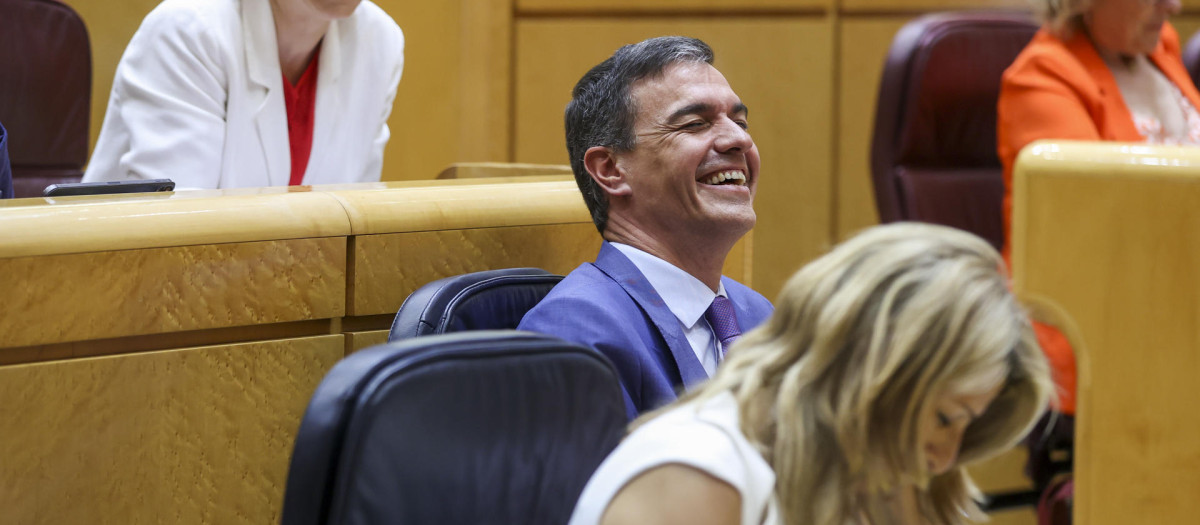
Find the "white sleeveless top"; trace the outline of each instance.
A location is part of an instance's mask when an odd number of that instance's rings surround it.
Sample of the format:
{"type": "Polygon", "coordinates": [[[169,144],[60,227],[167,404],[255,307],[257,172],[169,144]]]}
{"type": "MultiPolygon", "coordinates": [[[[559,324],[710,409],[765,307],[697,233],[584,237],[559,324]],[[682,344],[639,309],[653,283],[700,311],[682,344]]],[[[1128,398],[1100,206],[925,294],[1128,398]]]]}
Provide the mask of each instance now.
{"type": "Polygon", "coordinates": [[[570,520],[570,525],[596,525],[613,498],[628,482],[649,469],[671,463],[683,464],[703,471],[729,484],[741,494],[741,525],[777,525],[782,524],[774,491],[775,477],[772,469],[739,430],[737,405],[731,393],[724,393],[699,405],[691,404],[671,410],[641,426],[623,441],[601,464],[584,489],[570,520]]]}

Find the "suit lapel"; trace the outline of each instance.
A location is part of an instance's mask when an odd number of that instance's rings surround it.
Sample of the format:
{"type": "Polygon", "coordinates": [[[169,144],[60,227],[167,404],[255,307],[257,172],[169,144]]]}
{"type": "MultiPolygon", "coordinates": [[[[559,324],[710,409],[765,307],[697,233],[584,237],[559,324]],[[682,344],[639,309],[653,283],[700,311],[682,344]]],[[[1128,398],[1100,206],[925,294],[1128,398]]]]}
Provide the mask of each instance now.
{"type": "Polygon", "coordinates": [[[288,185],[290,176],[290,148],[288,140],[288,130],[282,90],[282,75],[279,63],[274,21],[268,0],[244,0],[242,4],[243,28],[248,78],[254,86],[249,95],[249,107],[253,109],[255,123],[268,171],[266,177],[268,185],[288,185]]]}
{"type": "Polygon", "coordinates": [[[633,263],[608,242],[604,242],[594,265],[621,286],[650,319],[665,342],[678,369],[685,388],[708,379],[706,371],[700,363],[685,336],[678,320],[665,304],[661,297],[653,288],[633,263]]]}

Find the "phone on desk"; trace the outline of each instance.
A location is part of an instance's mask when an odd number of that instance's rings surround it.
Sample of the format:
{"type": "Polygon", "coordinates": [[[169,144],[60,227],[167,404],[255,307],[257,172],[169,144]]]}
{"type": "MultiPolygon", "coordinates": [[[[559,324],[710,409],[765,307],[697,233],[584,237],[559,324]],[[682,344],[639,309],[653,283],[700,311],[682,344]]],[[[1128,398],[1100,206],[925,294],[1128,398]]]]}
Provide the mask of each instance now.
{"type": "Polygon", "coordinates": [[[169,179],[150,179],[148,180],[130,180],[53,184],[44,189],[43,196],[48,197],[132,193],[167,192],[175,190],[175,183],[169,179]]]}

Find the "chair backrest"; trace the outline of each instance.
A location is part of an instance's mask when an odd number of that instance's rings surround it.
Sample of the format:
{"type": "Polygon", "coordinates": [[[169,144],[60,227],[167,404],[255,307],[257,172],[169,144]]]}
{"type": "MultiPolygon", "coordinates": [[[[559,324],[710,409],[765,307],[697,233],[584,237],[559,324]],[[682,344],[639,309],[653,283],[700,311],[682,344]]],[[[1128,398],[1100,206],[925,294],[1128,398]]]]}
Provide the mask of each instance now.
{"type": "Polygon", "coordinates": [[[87,160],[92,72],[91,50],[87,30],[81,18],[68,6],[56,0],[0,0],[0,84],[0,119],[9,131],[9,151],[16,197],[39,196],[48,184],[79,181],[87,160]]]}
{"type": "Polygon", "coordinates": [[[540,301],[563,277],[537,268],[516,268],[484,271],[455,276],[431,282],[413,292],[400,307],[392,325],[388,338],[389,342],[425,335],[471,330],[512,329],[517,327],[525,313],[540,301]]]}
{"type": "Polygon", "coordinates": [[[872,176],[881,223],[909,220],[943,224],[974,232],[999,247],[1003,241],[1001,205],[1004,191],[1001,165],[996,152],[996,112],[1002,74],[1031,39],[1038,27],[1028,14],[963,12],[930,14],[919,18],[904,26],[895,37],[886,60],[879,90],[871,155],[872,176]]]}
{"type": "Polygon", "coordinates": [[[1182,60],[1191,78],[1193,84],[1200,86],[1200,31],[1197,32],[1191,36],[1184,46],[1182,53],[1182,60]]]}
{"type": "Polygon", "coordinates": [[[301,424],[293,452],[283,504],[282,525],[391,523],[395,524],[566,523],[589,476],[623,436],[626,421],[621,391],[611,363],[596,351],[546,335],[512,331],[483,331],[431,336],[382,345],[354,353],[336,365],[317,387],[301,424]]]}

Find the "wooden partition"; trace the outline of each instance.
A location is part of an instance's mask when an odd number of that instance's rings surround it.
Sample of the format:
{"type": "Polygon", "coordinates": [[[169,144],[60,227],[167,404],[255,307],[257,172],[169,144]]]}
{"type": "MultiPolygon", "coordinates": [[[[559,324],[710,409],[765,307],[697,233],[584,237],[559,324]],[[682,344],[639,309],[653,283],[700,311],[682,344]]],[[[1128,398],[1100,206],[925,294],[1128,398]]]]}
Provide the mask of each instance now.
{"type": "MultiPolygon", "coordinates": [[[[93,523],[181,523],[262,524],[278,522],[292,441],[309,397],[327,370],[348,352],[384,341],[394,313],[409,292],[437,278],[484,269],[532,266],[563,274],[594,257],[601,243],[572,179],[563,175],[506,178],[199,192],[0,201],[0,459],[0,522],[28,524],[93,523]]],[[[740,244],[725,271],[733,277],[747,280],[749,241],[740,244]]]]}
{"type": "Polygon", "coordinates": [[[1197,411],[1200,397],[1200,259],[1200,149],[1134,145],[1040,142],[1026,149],[1018,159],[1014,197],[1013,258],[1015,288],[1063,328],[1075,344],[1079,375],[1075,472],[1075,523],[1094,525],[1142,523],[1195,523],[1200,507],[1200,415],[1197,411]]]}

